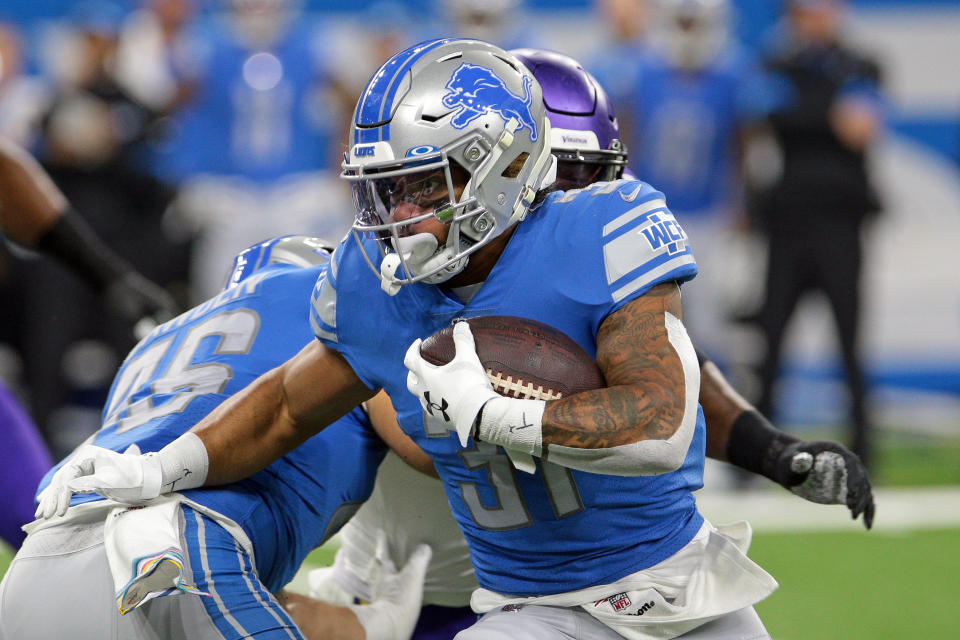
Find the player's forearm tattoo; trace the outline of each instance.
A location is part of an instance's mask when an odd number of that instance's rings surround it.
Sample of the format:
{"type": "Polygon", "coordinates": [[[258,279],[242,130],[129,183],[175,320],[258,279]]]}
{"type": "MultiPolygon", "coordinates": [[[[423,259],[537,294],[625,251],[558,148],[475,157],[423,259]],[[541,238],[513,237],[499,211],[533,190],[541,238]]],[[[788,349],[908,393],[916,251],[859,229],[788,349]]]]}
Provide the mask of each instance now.
{"type": "Polygon", "coordinates": [[[660,440],[669,438],[680,425],[685,406],[684,374],[679,356],[669,341],[664,319],[665,311],[681,318],[679,288],[672,282],[659,285],[605,319],[598,333],[597,361],[606,378],[607,388],[581,393],[548,403],[543,418],[543,443],[583,448],[606,448],[644,440],[660,440]]]}

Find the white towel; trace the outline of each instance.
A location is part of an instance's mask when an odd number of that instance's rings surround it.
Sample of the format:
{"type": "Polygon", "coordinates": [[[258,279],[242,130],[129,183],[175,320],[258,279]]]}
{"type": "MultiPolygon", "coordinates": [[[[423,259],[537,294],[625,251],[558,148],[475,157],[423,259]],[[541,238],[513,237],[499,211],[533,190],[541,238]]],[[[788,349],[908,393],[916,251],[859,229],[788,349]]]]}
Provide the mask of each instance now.
{"type": "Polygon", "coordinates": [[[657,640],[676,637],[713,619],[756,603],[774,591],[778,585],[774,579],[745,555],[752,534],[748,523],[740,522],[715,528],[706,521],[698,534],[680,551],[657,565],[627,576],[613,584],[591,587],[574,592],[527,598],[507,597],[481,588],[474,592],[471,603],[474,612],[481,613],[510,604],[532,604],[568,607],[580,607],[628,640],[657,640]]]}
{"type": "Polygon", "coordinates": [[[104,531],[105,548],[115,586],[115,595],[120,614],[126,614],[153,598],[173,593],[190,593],[206,596],[211,595],[198,590],[184,574],[185,565],[180,533],[180,505],[183,499],[176,494],[156,499],[146,506],[120,506],[112,509],[107,518],[104,531]]]}

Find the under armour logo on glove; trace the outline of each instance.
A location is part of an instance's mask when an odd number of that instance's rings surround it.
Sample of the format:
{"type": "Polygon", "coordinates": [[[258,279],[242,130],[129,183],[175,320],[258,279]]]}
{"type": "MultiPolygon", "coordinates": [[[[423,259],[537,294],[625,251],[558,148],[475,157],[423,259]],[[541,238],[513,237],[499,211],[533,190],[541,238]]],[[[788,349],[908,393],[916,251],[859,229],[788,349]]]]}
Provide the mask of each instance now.
{"type": "Polygon", "coordinates": [[[424,392],[425,408],[428,414],[435,417],[434,408],[441,414],[444,421],[451,422],[450,417],[446,411],[449,406],[447,400],[441,397],[441,402],[438,404],[430,400],[430,391],[424,392]]]}
{"type": "Polygon", "coordinates": [[[446,365],[435,365],[425,360],[420,353],[421,339],[414,340],[405,355],[404,363],[408,370],[407,388],[419,401],[427,416],[443,418],[444,426],[456,432],[462,446],[466,447],[481,408],[489,399],[500,397],[494,390],[476,353],[474,338],[466,321],[454,324],[453,333],[455,356],[446,365]],[[430,398],[440,399],[438,404],[430,398]]]}

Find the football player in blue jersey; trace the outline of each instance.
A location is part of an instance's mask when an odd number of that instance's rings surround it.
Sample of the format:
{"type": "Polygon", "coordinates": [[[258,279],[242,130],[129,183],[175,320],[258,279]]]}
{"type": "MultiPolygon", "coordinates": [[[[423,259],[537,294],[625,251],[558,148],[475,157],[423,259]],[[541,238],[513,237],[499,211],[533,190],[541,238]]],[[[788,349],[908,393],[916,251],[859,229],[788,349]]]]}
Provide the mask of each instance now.
{"type": "Polygon", "coordinates": [[[540,86],[516,58],[492,45],[468,39],[424,42],[392,58],[373,76],[356,109],[344,177],[353,183],[358,212],[355,234],[342,242],[313,292],[312,326],[318,340],[238,394],[154,457],[101,454],[102,469],[66,484],[69,491],[95,491],[130,502],[151,499],[175,481],[181,488],[234,481],[259,469],[382,388],[390,393],[402,427],[432,457],[457,521],[466,536],[481,589],[473,595],[472,608],[487,615],[459,638],[644,637],[655,628],[660,635],[699,637],[765,632],[751,605],[773,590],[776,583],[737,548],[741,535],[719,533],[697,513],[691,490],[700,487],[705,434],[697,399],[700,383],[696,356],[682,325],[678,283],[694,276],[696,268],[683,231],[666,208],[662,195],[640,181],[615,181],[568,192],[544,193],[555,177],[540,86]],[[498,313],[525,316],[558,326],[597,358],[609,387],[552,401],[504,399],[494,394],[477,360],[465,322],[454,325],[458,354],[450,365],[435,368],[418,358],[417,342],[459,318],[498,313]]]}
{"type": "MultiPolygon", "coordinates": [[[[381,531],[387,531],[388,552],[393,562],[402,564],[418,543],[428,543],[434,552],[424,583],[424,604],[412,640],[442,640],[473,624],[476,618],[468,604],[476,584],[465,540],[458,535],[439,481],[426,478],[389,453],[378,473],[371,497],[341,531],[340,546],[333,567],[310,572],[311,596],[334,603],[368,599],[375,568],[369,563],[381,531]]],[[[716,366],[698,351],[701,374],[700,400],[707,420],[707,456],[732,462],[745,469],[762,474],[812,502],[847,505],[855,517],[863,512],[865,526],[871,527],[873,511],[869,479],[857,457],[836,442],[804,442],[775,429],[729,385],[716,366]],[[830,483],[829,477],[846,478],[841,484],[830,483]]],[[[542,87],[547,116],[551,123],[552,152],[558,159],[556,189],[582,188],[594,182],[619,179],[627,163],[627,150],[620,142],[619,129],[612,105],[603,88],[577,61],[556,52],[524,49],[510,51],[531,71],[542,87]]],[[[314,638],[312,619],[325,624],[321,609],[316,617],[293,616],[306,636],[314,638]]]]}
{"type": "MultiPolygon", "coordinates": [[[[295,625],[272,595],[288,583],[306,555],[337,531],[368,495],[386,447],[372,429],[369,414],[392,417],[387,400],[380,396],[353,410],[296,450],[247,479],[226,487],[185,490],[146,508],[127,508],[93,494],[72,496],[59,488],[77,473],[74,465],[99,464],[86,456],[91,451],[157,451],[263,372],[293,356],[312,336],[307,319],[309,293],[328,259],[328,250],[318,239],[295,236],[266,241],[240,254],[223,293],[157,328],[134,348],[117,374],[103,412],[103,428],[45,476],[40,485],[38,515],[66,514],[34,525],[0,586],[0,638],[101,638],[108,628],[121,638],[302,638],[295,625]],[[153,598],[180,591],[207,596],[153,598]]],[[[346,639],[407,637],[419,612],[422,574],[430,554],[424,546],[401,575],[383,563],[377,603],[351,611],[331,606],[322,611],[328,628],[346,639]]]]}

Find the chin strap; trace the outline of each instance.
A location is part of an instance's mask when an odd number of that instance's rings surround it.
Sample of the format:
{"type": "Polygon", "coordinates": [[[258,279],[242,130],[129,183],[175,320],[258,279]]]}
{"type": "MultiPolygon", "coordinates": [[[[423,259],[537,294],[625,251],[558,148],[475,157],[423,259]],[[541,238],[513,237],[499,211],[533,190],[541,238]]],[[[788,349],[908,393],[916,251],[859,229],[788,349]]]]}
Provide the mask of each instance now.
{"type": "Polygon", "coordinates": [[[381,288],[385,293],[391,297],[397,294],[402,286],[399,280],[394,275],[401,264],[401,260],[399,255],[395,253],[388,253],[383,259],[380,266],[380,276],[381,288]]]}
{"type": "MultiPolygon", "coordinates": [[[[383,259],[380,266],[381,289],[391,297],[400,291],[401,286],[418,272],[425,273],[431,271],[435,264],[448,262],[453,257],[451,249],[444,247],[438,251],[438,241],[431,233],[422,233],[407,237],[393,239],[394,252],[388,253],[383,259]],[[402,265],[407,273],[408,278],[404,280],[396,277],[396,272],[402,265]]],[[[464,258],[423,279],[427,284],[434,284],[445,280],[459,272],[465,265],[468,258],[464,258]]]]}
{"type": "MultiPolygon", "coordinates": [[[[532,179],[529,184],[523,186],[510,218],[510,223],[523,220],[527,214],[539,190],[551,184],[556,180],[557,166],[557,159],[551,152],[550,145],[545,145],[540,155],[536,159],[530,174],[532,179]]],[[[543,135],[546,136],[546,140],[550,141],[550,121],[545,118],[543,135]]]]}

